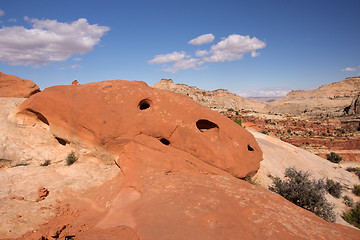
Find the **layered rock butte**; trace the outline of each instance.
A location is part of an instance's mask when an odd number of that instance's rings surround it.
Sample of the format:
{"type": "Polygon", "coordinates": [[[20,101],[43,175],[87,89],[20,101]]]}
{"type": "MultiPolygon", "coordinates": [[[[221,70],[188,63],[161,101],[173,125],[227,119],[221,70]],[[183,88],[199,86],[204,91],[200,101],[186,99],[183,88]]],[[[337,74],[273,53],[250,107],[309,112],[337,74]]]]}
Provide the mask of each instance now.
{"type": "MultiPolygon", "coordinates": [[[[252,135],[232,121],[213,111],[197,104],[187,97],[174,93],[148,87],[144,82],[131,82],[117,80],[82,85],[60,86],[52,87],[34,95],[20,105],[14,114],[10,114],[9,118],[19,126],[28,126],[38,131],[47,132],[59,146],[85,146],[89,149],[102,150],[108,152],[106,162],[114,161],[113,167],[118,169],[117,176],[102,184],[81,192],[66,190],[67,195],[51,196],[54,189],[46,187],[50,190],[49,196],[41,202],[28,203],[34,208],[39,207],[51,198],[61,198],[55,206],[51,204],[41,210],[54,212],[55,216],[47,218],[46,222],[18,239],[52,239],[56,238],[77,239],[287,239],[356,239],[360,237],[360,231],[334,223],[328,223],[311,213],[294,205],[278,195],[259,187],[251,185],[239,179],[257,171],[262,157],[262,151],[252,135]]],[[[103,169],[101,159],[94,171],[103,169]]],[[[69,168],[77,167],[76,163],[69,168]]]]}
{"type": "Polygon", "coordinates": [[[296,114],[294,115],[305,114],[311,116],[342,116],[345,114],[356,115],[359,111],[360,77],[351,77],[342,81],[322,86],[314,90],[305,91],[301,90],[293,91],[289,93],[284,97],[272,102],[264,102],[251,99],[246,99],[222,89],[211,91],[202,90],[195,87],[191,87],[184,84],[176,84],[170,79],[163,79],[159,82],[153,85],[154,88],[164,89],[183,94],[188,96],[200,104],[208,107],[222,111],[229,109],[240,110],[251,110],[263,113],[273,113],[296,114]]]}
{"type": "MultiPolygon", "coordinates": [[[[304,113],[308,115],[319,116],[341,116],[348,112],[348,108],[350,108],[351,104],[356,101],[360,92],[360,77],[351,77],[342,81],[322,86],[314,90],[306,91],[292,91],[283,98],[270,103],[270,112],[294,114],[300,114],[304,113]]],[[[357,112],[354,105],[353,107],[353,113],[357,112]]]]}

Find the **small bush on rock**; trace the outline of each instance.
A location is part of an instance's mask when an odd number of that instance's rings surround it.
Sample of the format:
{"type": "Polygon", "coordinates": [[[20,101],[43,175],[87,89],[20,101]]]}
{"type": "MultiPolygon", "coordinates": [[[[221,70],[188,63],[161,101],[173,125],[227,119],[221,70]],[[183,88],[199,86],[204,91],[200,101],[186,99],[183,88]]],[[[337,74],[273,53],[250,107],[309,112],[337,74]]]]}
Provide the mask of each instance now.
{"type": "Polygon", "coordinates": [[[340,183],[327,178],[326,180],[325,187],[325,188],[329,194],[330,194],[336,198],[340,198],[341,197],[341,193],[342,187],[340,183]]]}
{"type": "Polygon", "coordinates": [[[328,160],[334,163],[339,163],[342,159],[342,157],[341,157],[337,154],[334,152],[329,153],[331,154],[326,154],[327,160],[328,160]]]}
{"type": "Polygon", "coordinates": [[[357,196],[360,196],[360,185],[354,185],[352,192],[357,196]]]}
{"type": "Polygon", "coordinates": [[[325,193],[324,184],[322,180],[317,181],[309,179],[310,175],[308,172],[305,172],[297,171],[293,168],[287,168],[285,171],[286,180],[282,180],[277,177],[273,178],[273,185],[269,187],[270,190],[275,192],[286,198],[286,199],[299,206],[314,213],[325,220],[331,222],[335,221],[335,215],[332,210],[333,210],[333,206],[327,201],[325,197],[325,193]]]}
{"type": "Polygon", "coordinates": [[[76,162],[78,159],[75,155],[75,154],[73,151],[67,156],[66,161],[67,166],[69,166],[76,162]]]}
{"type": "Polygon", "coordinates": [[[353,207],[354,203],[353,199],[352,199],[348,196],[344,196],[343,201],[344,204],[349,207],[353,207]]]}
{"type": "Polygon", "coordinates": [[[352,209],[347,212],[346,211],[343,215],[343,219],[354,226],[358,228],[360,228],[360,202],[358,202],[352,209]]]}
{"type": "Polygon", "coordinates": [[[241,126],[242,126],[242,122],[241,118],[236,117],[234,120],[234,122],[241,126]]]}

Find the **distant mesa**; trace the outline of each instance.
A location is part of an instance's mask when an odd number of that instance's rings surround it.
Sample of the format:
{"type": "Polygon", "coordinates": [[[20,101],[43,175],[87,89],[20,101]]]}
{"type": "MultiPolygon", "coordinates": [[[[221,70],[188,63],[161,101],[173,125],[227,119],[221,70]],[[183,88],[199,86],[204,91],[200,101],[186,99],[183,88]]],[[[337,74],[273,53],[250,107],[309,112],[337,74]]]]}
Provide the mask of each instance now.
{"type": "Polygon", "coordinates": [[[183,84],[176,84],[170,79],[163,79],[151,87],[167,90],[186,95],[202,105],[218,111],[225,111],[229,109],[240,110],[250,110],[262,113],[278,113],[299,115],[304,114],[312,116],[342,116],[347,114],[354,115],[358,115],[360,111],[358,105],[359,100],[357,100],[360,93],[360,77],[351,77],[342,81],[322,86],[317,89],[308,91],[302,90],[292,91],[282,98],[274,99],[260,98],[250,99],[246,99],[222,89],[211,91],[207,91],[183,84]]]}
{"type": "Polygon", "coordinates": [[[202,105],[217,111],[225,111],[228,109],[233,109],[238,110],[243,109],[254,110],[260,112],[267,112],[267,103],[261,101],[250,99],[244,98],[232,93],[225,89],[218,89],[213,91],[209,91],[203,90],[193,86],[189,86],[185,84],[176,84],[170,79],[161,79],[161,81],[151,86],[151,87],[175,92],[189,97],[198,103],[202,105]]]}
{"type": "Polygon", "coordinates": [[[23,98],[27,98],[36,93],[40,92],[40,90],[38,86],[33,81],[20,78],[12,75],[8,75],[1,72],[0,73],[0,97],[10,97],[23,98]]]}
{"type": "Polygon", "coordinates": [[[314,116],[323,116],[328,117],[341,116],[347,113],[347,109],[349,109],[352,103],[355,102],[357,97],[360,93],[360,77],[351,77],[339,82],[337,82],[322,86],[314,90],[304,91],[302,90],[289,92],[285,97],[275,101],[269,104],[269,111],[273,113],[304,114],[314,116]]]}

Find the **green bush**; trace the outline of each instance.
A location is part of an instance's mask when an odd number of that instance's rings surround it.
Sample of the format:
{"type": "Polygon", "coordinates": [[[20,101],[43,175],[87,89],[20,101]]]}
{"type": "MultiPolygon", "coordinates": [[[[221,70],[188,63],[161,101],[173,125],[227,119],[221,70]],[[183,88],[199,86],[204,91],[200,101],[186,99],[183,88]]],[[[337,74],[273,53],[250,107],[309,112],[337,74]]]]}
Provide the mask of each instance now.
{"type": "Polygon", "coordinates": [[[344,204],[349,207],[353,207],[354,203],[353,199],[352,199],[348,196],[344,196],[343,201],[344,204]]]}
{"type": "Polygon", "coordinates": [[[337,154],[334,152],[329,153],[331,154],[326,154],[327,160],[328,160],[334,163],[339,163],[342,159],[342,157],[341,157],[337,154]]]}
{"type": "Polygon", "coordinates": [[[326,180],[325,187],[325,188],[329,194],[330,194],[336,198],[340,198],[341,197],[341,193],[342,187],[340,183],[327,178],[326,180]]]}
{"type": "Polygon", "coordinates": [[[294,168],[287,168],[285,171],[286,180],[282,180],[277,177],[273,178],[273,185],[269,187],[270,190],[275,192],[279,194],[288,200],[297,205],[301,207],[314,213],[325,220],[331,222],[335,221],[335,215],[333,212],[333,206],[327,201],[325,197],[325,193],[324,184],[322,180],[318,181],[310,180],[310,174],[307,172],[296,171],[294,168]]]}
{"type": "Polygon", "coordinates": [[[357,196],[360,196],[360,185],[354,185],[352,192],[357,196]]]}
{"type": "Polygon", "coordinates": [[[73,152],[69,153],[66,159],[66,165],[69,166],[76,162],[78,159],[75,155],[76,154],[72,151],[73,152]]]}
{"type": "Polygon", "coordinates": [[[358,228],[360,228],[360,202],[358,202],[352,209],[348,211],[343,214],[343,218],[344,220],[358,228]]]}
{"type": "Polygon", "coordinates": [[[234,120],[234,122],[241,126],[242,126],[242,122],[241,118],[236,117],[234,120]]]}

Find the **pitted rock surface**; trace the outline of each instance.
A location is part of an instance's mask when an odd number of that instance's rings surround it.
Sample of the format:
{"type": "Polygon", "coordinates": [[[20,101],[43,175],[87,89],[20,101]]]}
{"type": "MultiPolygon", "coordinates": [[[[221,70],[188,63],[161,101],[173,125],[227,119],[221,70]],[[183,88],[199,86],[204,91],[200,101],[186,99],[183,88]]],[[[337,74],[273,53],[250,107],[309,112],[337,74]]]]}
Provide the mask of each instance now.
{"type": "Polygon", "coordinates": [[[143,82],[135,82],[115,80],[81,85],[57,86],[49,88],[25,101],[19,108],[19,113],[25,115],[28,121],[33,121],[33,117],[48,125],[56,138],[66,142],[84,142],[89,145],[102,147],[117,154],[121,160],[126,151],[127,144],[134,143],[169,153],[186,154],[190,160],[194,157],[211,167],[220,169],[237,177],[242,178],[254,173],[259,169],[259,164],[262,158],[262,152],[254,138],[250,133],[230,120],[182,95],[149,87],[143,82]]]}

